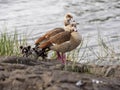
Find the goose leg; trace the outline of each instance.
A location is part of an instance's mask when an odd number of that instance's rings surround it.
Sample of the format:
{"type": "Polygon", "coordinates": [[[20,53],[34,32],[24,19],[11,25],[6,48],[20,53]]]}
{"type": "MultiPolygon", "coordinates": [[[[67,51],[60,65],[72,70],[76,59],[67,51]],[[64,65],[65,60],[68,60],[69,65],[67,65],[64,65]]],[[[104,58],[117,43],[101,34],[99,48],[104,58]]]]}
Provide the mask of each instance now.
{"type": "Polygon", "coordinates": [[[63,64],[66,62],[66,55],[63,53],[61,53],[61,56],[59,52],[57,52],[58,60],[61,60],[63,64]]]}
{"type": "Polygon", "coordinates": [[[66,61],[66,56],[63,52],[61,56],[62,62],[64,65],[66,61]]]}
{"type": "Polygon", "coordinates": [[[59,52],[57,52],[57,56],[58,60],[61,60],[61,56],[59,52]]]}
{"type": "Polygon", "coordinates": [[[63,59],[65,63],[66,61],[66,54],[63,54],[63,59]]]}

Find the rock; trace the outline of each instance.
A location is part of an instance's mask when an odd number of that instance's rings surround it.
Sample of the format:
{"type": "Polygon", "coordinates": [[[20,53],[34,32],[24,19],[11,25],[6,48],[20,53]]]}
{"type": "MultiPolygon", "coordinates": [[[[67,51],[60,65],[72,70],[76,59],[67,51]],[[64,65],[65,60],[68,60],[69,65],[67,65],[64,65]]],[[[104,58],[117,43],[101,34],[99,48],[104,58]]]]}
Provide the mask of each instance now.
{"type": "Polygon", "coordinates": [[[112,67],[109,67],[106,72],[105,75],[107,77],[113,75],[114,75],[115,71],[116,70],[112,67]]]}
{"type": "Polygon", "coordinates": [[[77,81],[75,85],[78,87],[80,87],[84,85],[84,82],[81,80],[78,81],[78,83],[77,81]]]}
{"type": "Polygon", "coordinates": [[[0,81],[5,81],[8,77],[9,79],[9,73],[5,71],[0,71],[0,81]]]}
{"type": "Polygon", "coordinates": [[[41,61],[34,60],[27,58],[15,57],[4,57],[0,58],[0,90],[119,90],[120,88],[120,66],[112,67],[114,66],[106,66],[88,65],[84,65],[77,63],[73,70],[73,68],[71,68],[72,62],[68,63],[68,69],[64,70],[65,66],[61,64],[62,63],[57,60],[53,60],[41,61]],[[16,60],[19,60],[19,62],[16,62],[16,60]],[[23,63],[20,63],[21,60],[23,63]],[[22,60],[27,60],[25,61],[22,60]],[[33,64],[30,63],[32,62],[33,64]]]}
{"type": "Polygon", "coordinates": [[[60,87],[55,85],[56,86],[49,87],[45,90],[64,90],[60,87]]]}

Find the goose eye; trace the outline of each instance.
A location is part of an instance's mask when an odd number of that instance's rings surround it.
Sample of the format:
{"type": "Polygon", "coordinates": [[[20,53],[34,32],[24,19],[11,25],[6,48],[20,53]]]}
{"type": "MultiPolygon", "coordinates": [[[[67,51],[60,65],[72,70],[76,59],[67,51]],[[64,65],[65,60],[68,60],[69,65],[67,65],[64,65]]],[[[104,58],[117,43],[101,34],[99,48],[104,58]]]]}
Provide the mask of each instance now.
{"type": "Polygon", "coordinates": [[[73,27],[75,25],[72,24],[71,26],[73,27]]]}

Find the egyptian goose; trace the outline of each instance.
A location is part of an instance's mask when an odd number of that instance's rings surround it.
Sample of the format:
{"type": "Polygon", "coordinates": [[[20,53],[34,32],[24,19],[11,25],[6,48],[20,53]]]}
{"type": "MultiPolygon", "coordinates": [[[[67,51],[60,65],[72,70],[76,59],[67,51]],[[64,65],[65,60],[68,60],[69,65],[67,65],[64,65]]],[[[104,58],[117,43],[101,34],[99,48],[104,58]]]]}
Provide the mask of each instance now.
{"type": "Polygon", "coordinates": [[[48,40],[40,45],[39,48],[43,48],[41,49],[46,48],[50,48],[48,49],[56,51],[58,55],[58,59],[62,60],[62,63],[64,63],[66,59],[65,56],[65,54],[63,53],[68,52],[74,49],[81,43],[82,37],[77,31],[76,28],[76,24],[74,23],[70,23],[72,24],[68,25],[65,27],[65,31],[57,34],[52,37],[48,40]],[[61,55],[60,53],[61,51],[61,55]]]}
{"type": "MultiPolygon", "coordinates": [[[[64,32],[65,31],[64,28],[56,28],[54,29],[53,29],[49,31],[44,35],[42,36],[38,39],[37,40],[35,43],[35,45],[39,45],[39,43],[40,43],[47,40],[48,39],[53,36],[61,32],[64,32]]],[[[71,14],[67,13],[64,18],[64,26],[66,26],[70,24],[70,22],[73,18],[73,16],[71,14]]]]}
{"type": "Polygon", "coordinates": [[[64,26],[66,26],[70,24],[73,19],[73,16],[69,13],[67,13],[64,17],[64,26]]]}

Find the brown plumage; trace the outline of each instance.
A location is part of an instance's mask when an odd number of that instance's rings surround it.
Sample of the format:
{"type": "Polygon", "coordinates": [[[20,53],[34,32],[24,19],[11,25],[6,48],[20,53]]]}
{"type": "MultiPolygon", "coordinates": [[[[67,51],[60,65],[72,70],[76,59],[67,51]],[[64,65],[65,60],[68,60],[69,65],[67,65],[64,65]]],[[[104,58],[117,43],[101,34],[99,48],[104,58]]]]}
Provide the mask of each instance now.
{"type": "MultiPolygon", "coordinates": [[[[53,29],[49,31],[44,35],[37,39],[38,40],[34,43],[37,45],[43,41],[47,40],[51,37],[57,34],[65,31],[65,29],[63,28],[56,28],[54,29],[53,29]]],[[[73,17],[72,15],[68,13],[68,14],[65,15],[64,20],[64,26],[65,26],[69,25],[71,20],[73,17]]]]}
{"type": "Polygon", "coordinates": [[[72,50],[76,48],[80,43],[82,39],[81,35],[79,35],[79,34],[76,30],[76,23],[71,23],[71,24],[65,27],[65,31],[57,34],[56,35],[52,37],[48,40],[40,45],[39,47],[41,48],[45,48],[49,47],[51,51],[52,50],[53,50],[57,52],[58,56],[58,58],[62,60],[63,64],[66,59],[65,60],[65,56],[64,53],[72,50]],[[61,56],[60,54],[61,51],[61,56]]]}
{"type": "Polygon", "coordinates": [[[56,34],[64,31],[64,29],[62,28],[56,28],[54,29],[49,31],[44,35],[42,36],[38,39],[37,40],[35,43],[36,44],[38,44],[45,40],[47,40],[52,36],[56,35],[56,34]]]}
{"type": "Polygon", "coordinates": [[[58,55],[58,59],[62,60],[62,64],[63,63],[66,61],[66,57],[64,53],[68,52],[78,47],[82,40],[82,36],[76,31],[75,31],[71,33],[71,37],[70,37],[69,41],[66,41],[60,44],[57,44],[49,47],[50,49],[56,51],[58,55]],[[61,56],[60,54],[61,51],[61,56]]]}
{"type": "Polygon", "coordinates": [[[71,36],[69,40],[64,42],[63,43],[54,45],[50,47],[50,49],[55,51],[62,52],[63,53],[68,52],[74,49],[80,44],[82,40],[82,36],[76,31],[72,31],[74,32],[71,32],[71,36]]]}
{"type": "Polygon", "coordinates": [[[54,44],[60,44],[66,41],[70,40],[71,35],[71,31],[72,33],[76,27],[76,23],[72,23],[64,27],[64,32],[61,32],[51,37],[46,41],[40,44],[39,47],[40,48],[46,48],[46,47],[51,45],[54,44]]]}
{"type": "Polygon", "coordinates": [[[69,40],[71,35],[69,34],[72,34],[68,31],[64,31],[64,32],[59,33],[52,37],[50,39],[39,46],[41,48],[46,48],[46,47],[51,45],[54,44],[60,44],[64,42],[69,40]]]}

